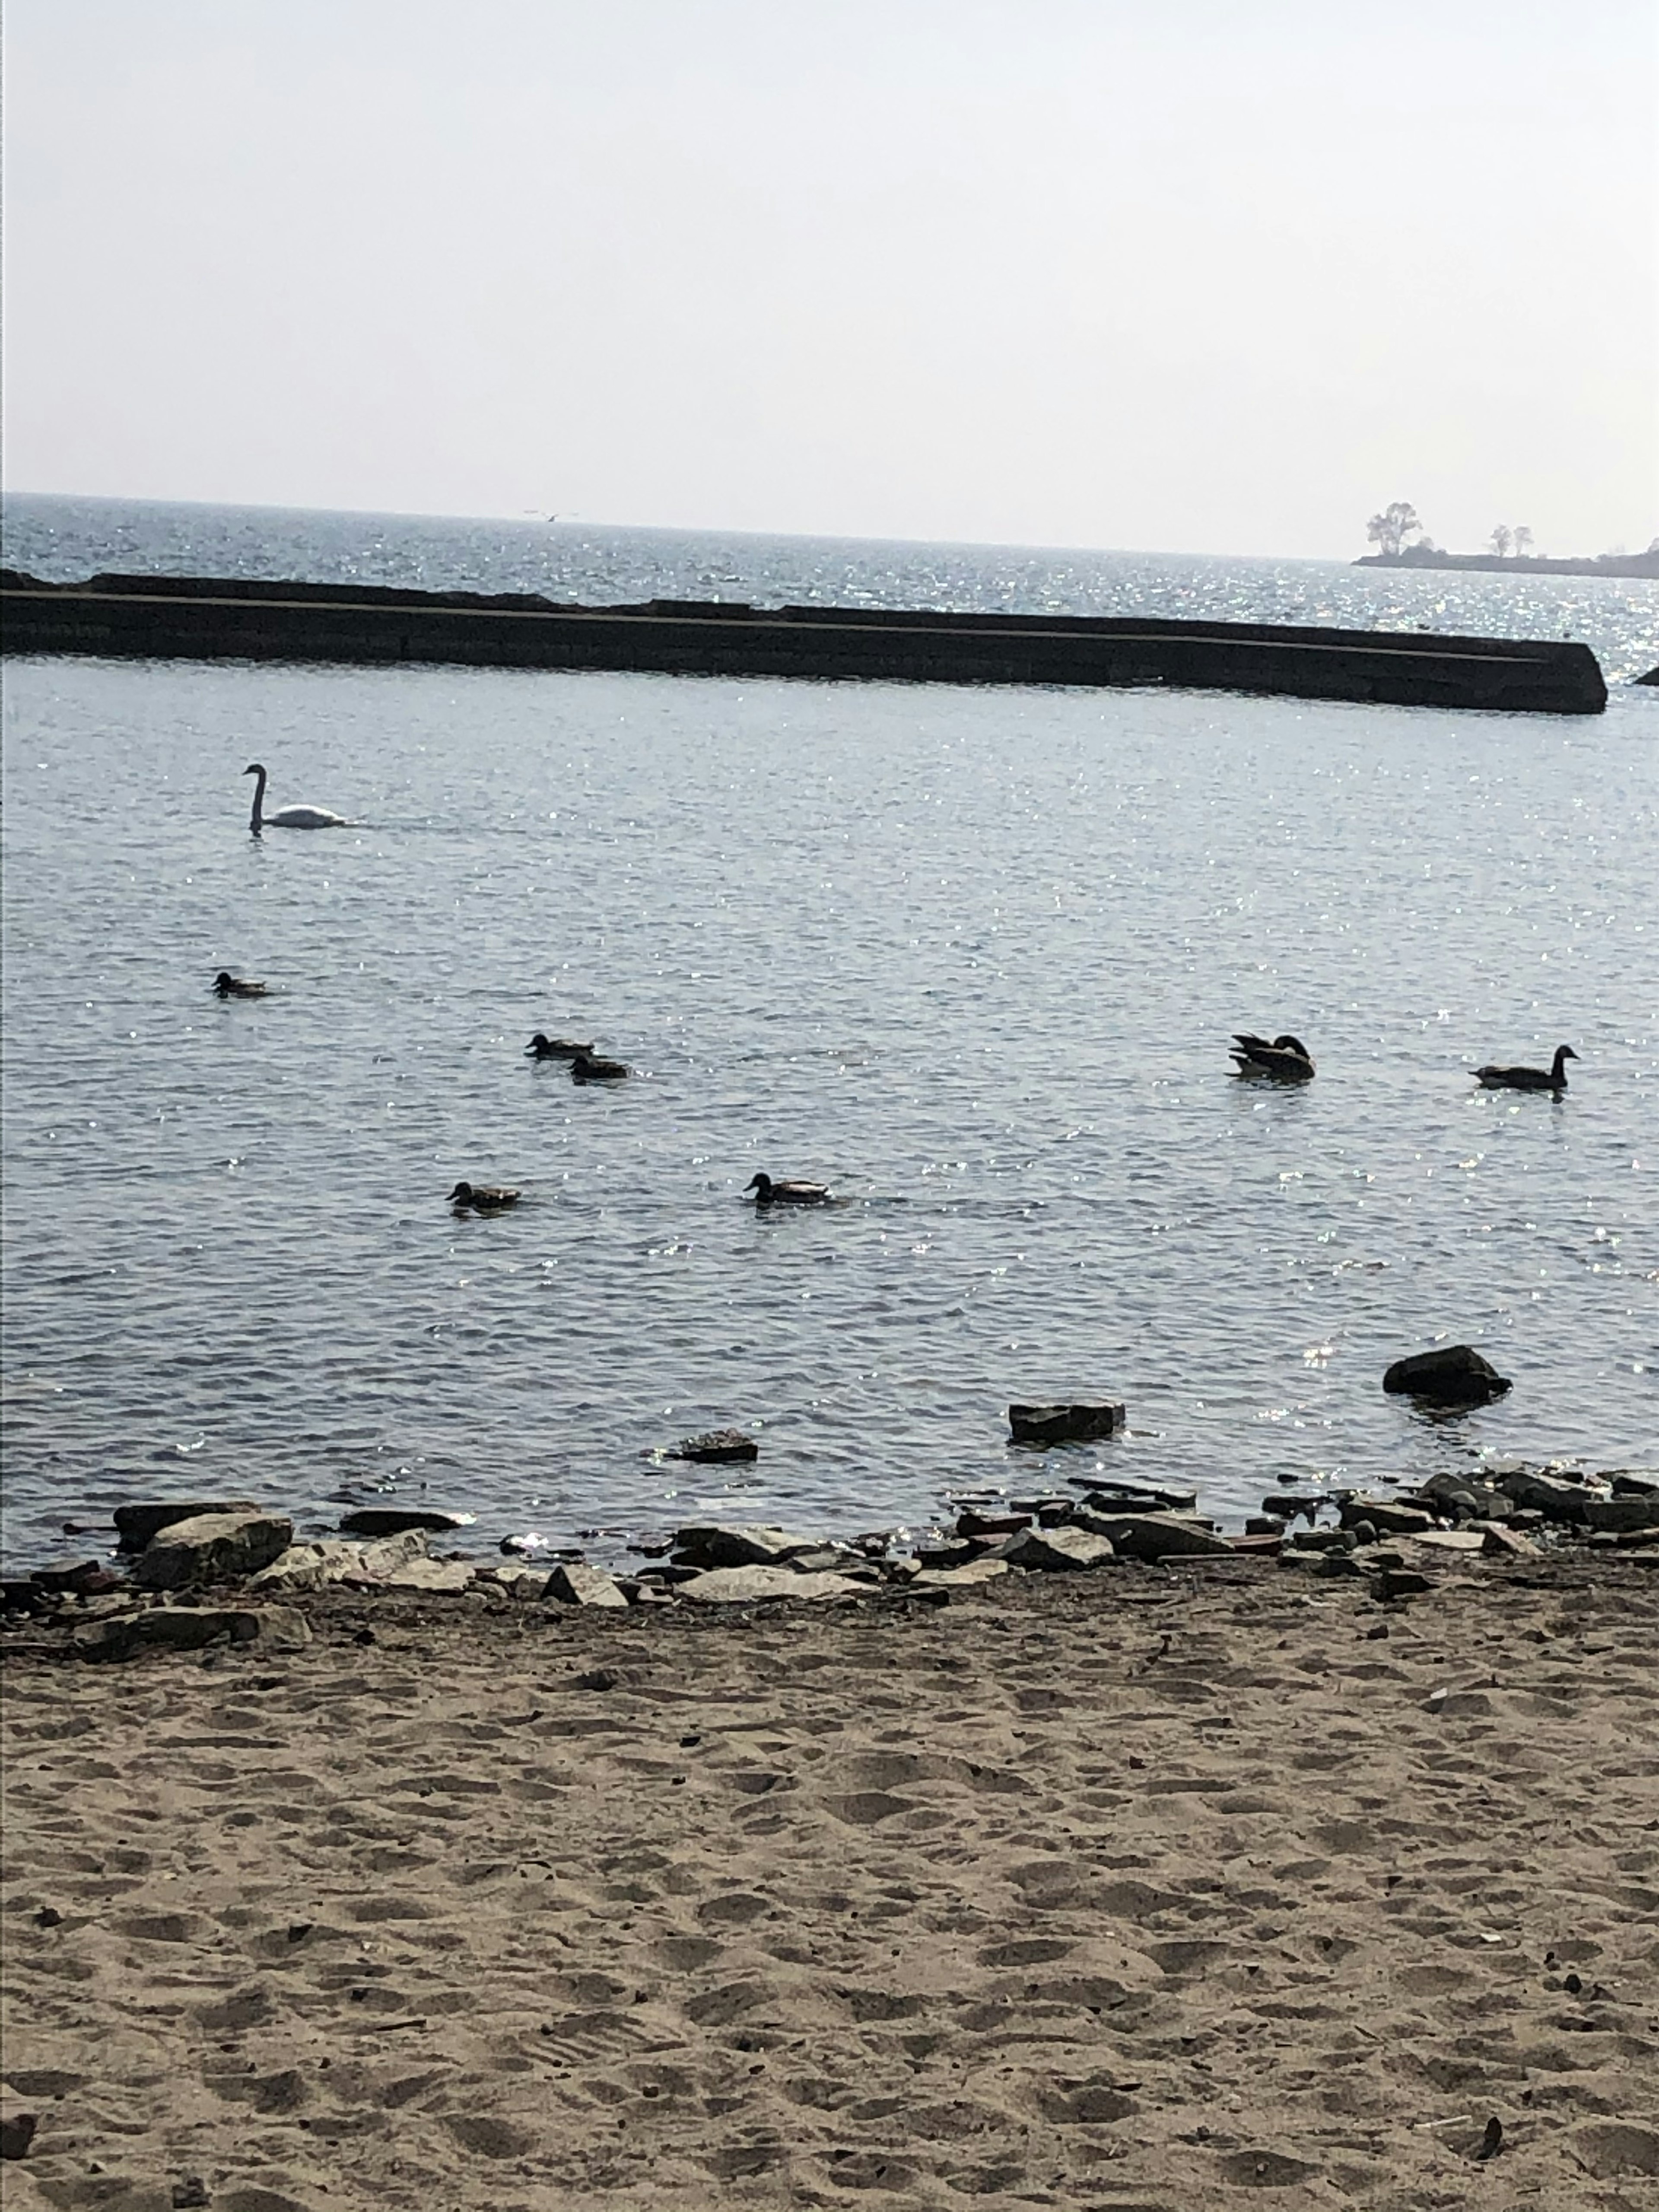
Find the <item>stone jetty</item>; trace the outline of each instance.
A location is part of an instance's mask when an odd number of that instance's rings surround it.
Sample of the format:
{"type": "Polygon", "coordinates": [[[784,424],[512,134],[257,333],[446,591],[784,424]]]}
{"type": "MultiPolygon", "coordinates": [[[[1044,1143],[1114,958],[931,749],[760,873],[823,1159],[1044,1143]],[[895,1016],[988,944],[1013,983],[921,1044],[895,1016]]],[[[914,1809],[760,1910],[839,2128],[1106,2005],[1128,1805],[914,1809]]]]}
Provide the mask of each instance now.
{"type": "Polygon", "coordinates": [[[1164,686],[1447,708],[1571,714],[1602,712],[1607,691],[1598,662],[1584,643],[1267,624],[832,607],[756,608],[736,603],[661,600],[598,608],[525,595],[500,596],[253,580],[106,574],[64,586],[0,569],[0,641],[8,653],[279,660],[365,665],[449,664],[715,675],[991,684],[1164,686]]]}

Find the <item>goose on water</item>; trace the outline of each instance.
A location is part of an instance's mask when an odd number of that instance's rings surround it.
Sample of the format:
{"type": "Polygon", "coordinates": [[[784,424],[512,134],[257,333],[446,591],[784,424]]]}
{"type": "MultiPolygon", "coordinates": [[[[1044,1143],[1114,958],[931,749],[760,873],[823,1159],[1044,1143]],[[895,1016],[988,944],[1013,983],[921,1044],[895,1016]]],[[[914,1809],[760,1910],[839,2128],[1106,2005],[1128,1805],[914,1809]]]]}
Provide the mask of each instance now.
{"type": "Polygon", "coordinates": [[[257,776],[250,825],[252,835],[258,836],[264,827],[314,830],[348,825],[346,817],[328,809],[301,805],[285,806],[267,816],[263,811],[263,801],[268,779],[265,766],[254,762],[242,772],[257,776]]]}
{"type": "Polygon", "coordinates": [[[550,1059],[571,1060],[591,1057],[592,1050],[592,1044],[577,1042],[561,1038],[550,1039],[544,1033],[537,1032],[526,1049],[526,1054],[538,1060],[550,1059]]]}
{"type": "Polygon", "coordinates": [[[578,1049],[571,1062],[571,1073],[574,1080],[580,1082],[622,1080],[629,1076],[629,1070],[623,1063],[611,1060],[594,1057],[585,1050],[578,1049]]]}
{"type": "Polygon", "coordinates": [[[1297,1083],[1310,1080],[1316,1073],[1315,1064],[1304,1044],[1289,1033],[1281,1034],[1271,1042],[1249,1033],[1237,1033],[1231,1055],[1239,1076],[1267,1078],[1283,1082],[1297,1083]]]}
{"type": "Polygon", "coordinates": [[[500,1211],[517,1203],[522,1194],[520,1188],[514,1187],[475,1185],[466,1181],[458,1182],[449,1195],[448,1202],[459,1210],[470,1209],[483,1212],[500,1211]]]}
{"type": "Polygon", "coordinates": [[[1568,1087],[1565,1065],[1566,1060],[1580,1057],[1569,1045],[1558,1046],[1550,1068],[1544,1069],[1523,1066],[1487,1065],[1474,1071],[1477,1080],[1483,1087],[1559,1092],[1568,1087]]]}
{"type": "Polygon", "coordinates": [[[222,1000],[233,998],[253,999],[268,995],[268,987],[264,982],[233,976],[228,971],[219,971],[211,988],[222,1000]]]}
{"type": "Polygon", "coordinates": [[[825,1184],[799,1180],[775,1180],[763,1172],[757,1172],[745,1188],[756,1191],[756,1206],[763,1207],[776,1204],[803,1206],[822,1205],[830,1202],[830,1194],[825,1184]]]}

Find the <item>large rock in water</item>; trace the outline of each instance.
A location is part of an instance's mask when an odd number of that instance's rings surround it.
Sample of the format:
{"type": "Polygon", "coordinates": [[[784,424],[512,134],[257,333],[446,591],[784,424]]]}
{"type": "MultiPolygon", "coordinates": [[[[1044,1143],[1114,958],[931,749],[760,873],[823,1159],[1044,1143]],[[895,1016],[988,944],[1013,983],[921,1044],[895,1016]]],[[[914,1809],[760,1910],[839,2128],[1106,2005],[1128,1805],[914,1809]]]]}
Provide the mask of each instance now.
{"type": "Polygon", "coordinates": [[[1469,1345],[1455,1345],[1397,1360],[1386,1370],[1382,1387],[1391,1395],[1409,1395],[1430,1403],[1449,1407],[1486,1404],[1508,1392],[1513,1386],[1480,1353],[1469,1345]]]}
{"type": "Polygon", "coordinates": [[[276,1559],[292,1543],[293,1524],[288,1518],[252,1511],[204,1515],[164,1527],[151,1540],[134,1569],[134,1580],[143,1588],[176,1589],[251,1577],[276,1559]]]}
{"type": "Polygon", "coordinates": [[[758,1443],[742,1431],[728,1429],[686,1438],[669,1449],[665,1455],[671,1459],[702,1463],[725,1463],[755,1461],[758,1455],[758,1443]]]}
{"type": "Polygon", "coordinates": [[[1127,1425],[1127,1408],[1121,1402],[1096,1401],[1039,1404],[1011,1404],[1007,1409],[1012,1443],[1043,1446],[1110,1437],[1127,1425]]]}

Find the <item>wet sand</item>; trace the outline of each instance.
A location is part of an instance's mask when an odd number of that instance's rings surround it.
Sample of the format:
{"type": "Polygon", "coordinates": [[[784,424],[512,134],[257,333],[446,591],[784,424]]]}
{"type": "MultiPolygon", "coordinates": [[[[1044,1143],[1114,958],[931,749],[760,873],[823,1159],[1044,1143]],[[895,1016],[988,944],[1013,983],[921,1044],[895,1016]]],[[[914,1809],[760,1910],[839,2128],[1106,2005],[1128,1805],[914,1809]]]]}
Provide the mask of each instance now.
{"type": "Polygon", "coordinates": [[[1659,1573],[1631,1559],[1577,1559],[1449,1573],[1404,1605],[1263,1564],[1005,1580],[937,1610],[910,1601],[766,1609],[753,1618],[580,1615],[489,1600],[319,1599],[310,1645],[85,1664],[8,1637],[5,2116],[39,2115],[27,2160],[4,2166],[6,2208],[482,2209],[1055,2205],[1154,2212],[1253,2207],[1637,2212],[1659,2204],[1659,1573]],[[1494,2115],[1503,2147],[1473,2156],[1494,2115]]]}

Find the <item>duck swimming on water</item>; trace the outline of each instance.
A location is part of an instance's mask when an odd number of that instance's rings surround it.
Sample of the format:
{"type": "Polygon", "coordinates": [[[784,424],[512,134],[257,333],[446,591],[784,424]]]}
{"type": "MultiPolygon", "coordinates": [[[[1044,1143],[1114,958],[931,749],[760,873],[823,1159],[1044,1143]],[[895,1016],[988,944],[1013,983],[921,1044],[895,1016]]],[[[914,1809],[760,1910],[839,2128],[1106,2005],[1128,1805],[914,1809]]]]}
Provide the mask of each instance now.
{"type": "Polygon", "coordinates": [[[759,1171],[744,1188],[755,1190],[757,1207],[763,1207],[776,1204],[813,1206],[830,1203],[830,1193],[825,1185],[812,1182],[796,1180],[775,1181],[767,1174],[759,1171]]]}
{"type": "Polygon", "coordinates": [[[219,971],[211,988],[222,1000],[233,998],[252,999],[268,995],[268,986],[264,982],[234,976],[228,971],[219,971]]]}
{"type": "Polygon", "coordinates": [[[514,1187],[474,1185],[465,1180],[458,1182],[449,1195],[448,1201],[459,1210],[470,1209],[481,1212],[500,1211],[516,1204],[522,1195],[521,1188],[514,1187]]]}
{"type": "Polygon", "coordinates": [[[629,1075],[629,1068],[620,1061],[594,1057],[585,1049],[578,1048],[571,1062],[572,1080],[580,1082],[622,1080],[629,1075]]]}
{"type": "Polygon", "coordinates": [[[1316,1073],[1315,1064],[1304,1044],[1287,1032],[1270,1042],[1249,1033],[1237,1033],[1232,1057],[1240,1077],[1264,1077],[1281,1082],[1297,1083],[1311,1080],[1316,1073]]]}
{"type": "Polygon", "coordinates": [[[577,1042],[561,1038],[550,1039],[544,1033],[537,1032],[526,1049],[526,1055],[538,1060],[550,1059],[572,1060],[590,1057],[592,1051],[592,1044],[577,1042]]]}
{"type": "Polygon", "coordinates": [[[1567,1086],[1565,1061],[1579,1057],[1570,1045],[1562,1044],[1556,1049],[1551,1067],[1547,1070],[1523,1066],[1487,1065],[1474,1071],[1478,1082],[1486,1088],[1509,1088],[1534,1091],[1562,1092],[1567,1086]]]}

